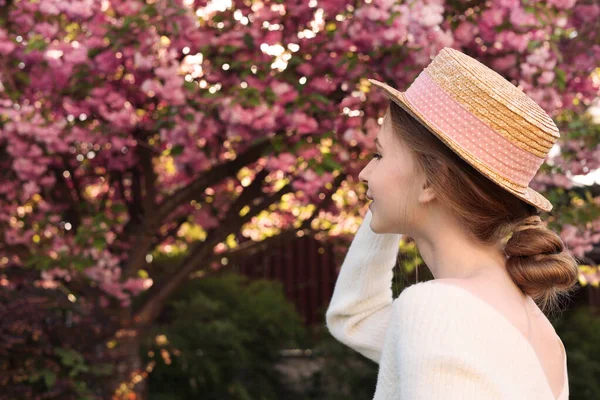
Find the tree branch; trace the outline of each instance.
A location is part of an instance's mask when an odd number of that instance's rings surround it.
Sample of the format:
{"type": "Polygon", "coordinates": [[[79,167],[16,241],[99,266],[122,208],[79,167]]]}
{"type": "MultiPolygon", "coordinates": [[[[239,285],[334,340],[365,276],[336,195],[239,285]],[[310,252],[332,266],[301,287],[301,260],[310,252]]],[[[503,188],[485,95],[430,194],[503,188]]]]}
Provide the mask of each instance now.
{"type": "Polygon", "coordinates": [[[142,187],[141,176],[140,172],[136,166],[131,169],[131,180],[132,206],[131,210],[132,210],[134,214],[130,215],[130,219],[137,220],[143,220],[145,215],[151,215],[149,214],[145,214],[143,203],[144,201],[142,191],[142,187]]]}
{"type": "MultiPolygon", "coordinates": [[[[569,206],[570,200],[567,194],[575,194],[582,198],[586,198],[586,192],[588,192],[592,197],[596,197],[600,196],[600,184],[594,184],[587,186],[576,186],[569,189],[563,189],[565,194],[558,199],[554,204],[555,207],[560,206],[569,206]]],[[[552,186],[549,188],[557,188],[552,186]]]]}
{"type": "Polygon", "coordinates": [[[74,170],[71,169],[67,158],[64,154],[61,156],[64,166],[64,168],[68,171],[72,181],[74,190],[77,197],[76,202],[80,203],[84,202],[84,200],[81,193],[81,186],[78,179],[75,174],[74,170]]]}
{"type": "Polygon", "coordinates": [[[56,186],[51,190],[50,195],[51,198],[56,199],[56,203],[63,201],[67,202],[69,206],[63,213],[63,218],[72,223],[72,232],[77,232],[78,229],[81,223],[81,216],[78,207],[79,202],[74,198],[73,193],[66,180],[61,169],[62,168],[52,168],[56,179],[56,186]]]}
{"type": "Polygon", "coordinates": [[[230,206],[228,211],[228,215],[239,215],[239,213],[243,207],[249,204],[262,195],[262,185],[269,172],[266,168],[264,168],[257,173],[254,179],[250,185],[246,187],[230,206]]]}
{"type": "Polygon", "coordinates": [[[585,193],[588,192],[594,197],[600,196],[600,184],[592,184],[594,185],[585,186],[581,186],[573,187],[569,189],[565,189],[566,192],[572,192],[576,193],[582,197],[585,197],[585,193]]]}
{"type": "Polygon", "coordinates": [[[297,228],[293,228],[283,231],[279,234],[257,242],[250,240],[241,244],[233,250],[218,255],[212,258],[209,262],[204,264],[203,268],[212,261],[225,257],[229,259],[246,258],[256,254],[270,247],[274,243],[282,240],[286,241],[295,239],[299,231],[303,231],[307,234],[314,234],[320,232],[312,229],[312,222],[318,215],[320,211],[327,208],[333,201],[332,195],[336,192],[348,175],[343,173],[336,177],[332,183],[332,187],[327,196],[321,203],[317,204],[315,209],[311,215],[303,221],[301,225],[297,228]]]}
{"type": "MultiPolygon", "coordinates": [[[[262,169],[251,184],[242,193],[230,208],[225,218],[219,226],[210,231],[206,241],[198,244],[191,249],[190,254],[182,263],[180,267],[171,276],[161,280],[162,284],[151,289],[145,302],[134,315],[135,323],[142,327],[151,323],[160,313],[164,304],[173,291],[183,283],[193,271],[197,270],[199,264],[207,266],[206,260],[210,259],[209,263],[217,257],[228,256],[224,254],[214,255],[214,246],[225,239],[231,232],[237,232],[253,217],[280,200],[282,196],[293,191],[291,184],[286,185],[281,190],[260,202],[251,206],[249,212],[240,218],[239,212],[243,206],[248,204],[247,200],[253,196],[249,195],[255,192],[267,175],[262,169]]],[[[346,178],[348,174],[340,174],[334,180],[328,196],[316,207],[311,216],[304,220],[299,228],[288,230],[276,237],[272,237],[257,244],[250,244],[245,246],[245,250],[251,249],[257,251],[267,246],[276,239],[281,239],[283,234],[286,240],[294,239],[298,231],[311,230],[312,221],[316,218],[321,210],[327,208],[333,201],[332,196],[346,178]]],[[[247,254],[241,250],[235,254],[247,254]]],[[[230,257],[234,252],[229,252],[230,257]]]]}
{"type": "Polygon", "coordinates": [[[144,183],[144,191],[143,206],[145,215],[149,215],[154,210],[156,199],[156,183],[157,177],[154,170],[153,159],[153,148],[145,141],[149,135],[146,133],[136,131],[134,135],[138,139],[137,144],[138,144],[137,149],[140,161],[144,183]]]}
{"type": "MultiPolygon", "coordinates": [[[[144,264],[145,256],[151,249],[153,239],[157,231],[170,214],[183,204],[195,199],[200,193],[204,193],[205,189],[221,181],[229,176],[235,175],[241,168],[255,161],[261,157],[264,150],[271,146],[270,138],[266,138],[253,145],[235,159],[219,165],[207,171],[190,184],[180,189],[164,200],[157,208],[156,212],[147,216],[137,227],[133,232],[136,238],[127,262],[123,269],[123,277],[127,277],[131,276],[144,264]]],[[[116,240],[123,240],[123,238],[119,238],[116,240]]]]}
{"type": "Polygon", "coordinates": [[[171,276],[167,277],[160,283],[150,289],[147,299],[134,314],[134,323],[139,329],[148,326],[159,314],[169,296],[187,279],[188,275],[196,269],[198,265],[203,262],[212,254],[215,245],[225,239],[230,233],[239,231],[243,225],[253,217],[273,204],[279,201],[283,195],[294,190],[289,183],[276,193],[266,198],[258,204],[252,206],[249,212],[242,217],[232,212],[228,214],[222,223],[211,231],[208,236],[206,241],[198,244],[191,248],[189,256],[182,262],[180,266],[171,276]]]}
{"type": "Polygon", "coordinates": [[[230,176],[233,176],[241,168],[259,159],[262,155],[263,151],[271,146],[270,139],[266,138],[256,143],[233,160],[226,162],[215,167],[203,174],[187,186],[180,189],[164,200],[159,206],[156,218],[163,219],[176,209],[179,205],[192,200],[197,196],[197,193],[203,192],[206,188],[215,184],[230,176]]]}
{"type": "Polygon", "coordinates": [[[166,233],[162,235],[158,232],[153,239],[152,245],[157,246],[165,240],[176,235],[176,234],[184,223],[188,220],[189,215],[183,215],[174,221],[174,226],[168,229],[166,233]]]}
{"type": "Polygon", "coordinates": [[[117,178],[116,182],[124,202],[128,211],[129,216],[129,220],[125,227],[126,229],[128,225],[132,225],[138,221],[139,221],[139,212],[135,208],[133,203],[128,200],[124,183],[124,177],[123,173],[119,172],[117,178]]]}

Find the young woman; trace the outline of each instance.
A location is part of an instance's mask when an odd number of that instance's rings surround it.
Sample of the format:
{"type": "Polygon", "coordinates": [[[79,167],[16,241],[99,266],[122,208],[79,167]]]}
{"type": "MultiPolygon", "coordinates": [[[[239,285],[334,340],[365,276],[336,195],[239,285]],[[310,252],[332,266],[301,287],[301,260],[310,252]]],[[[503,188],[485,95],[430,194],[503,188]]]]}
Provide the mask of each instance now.
{"type": "Polygon", "coordinates": [[[327,327],[334,337],[380,365],[374,399],[456,399],[565,400],[569,392],[565,348],[545,314],[558,310],[559,300],[570,295],[577,282],[577,263],[558,236],[541,221],[539,212],[553,209],[549,201],[528,186],[560,133],[550,117],[530,98],[491,69],[459,51],[445,47],[405,93],[371,79],[391,100],[376,140],[377,153],[358,176],[368,187],[369,208],[344,260],[326,316],[327,327]],[[401,234],[411,236],[435,279],[408,287],[394,300],[391,285],[401,234]]]}

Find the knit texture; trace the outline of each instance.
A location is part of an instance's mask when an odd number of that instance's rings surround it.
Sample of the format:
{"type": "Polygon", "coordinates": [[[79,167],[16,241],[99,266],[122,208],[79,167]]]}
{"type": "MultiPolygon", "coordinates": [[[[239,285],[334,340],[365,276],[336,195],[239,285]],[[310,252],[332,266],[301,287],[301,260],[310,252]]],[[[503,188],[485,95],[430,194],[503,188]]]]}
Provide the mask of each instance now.
{"type": "Polygon", "coordinates": [[[367,210],[365,217],[344,259],[326,316],[327,328],[336,339],[379,364],[379,369],[374,400],[391,399],[442,399],[563,400],[568,399],[568,380],[565,357],[565,385],[559,397],[555,399],[535,350],[520,331],[492,306],[468,291],[454,285],[431,281],[418,283],[403,290],[399,297],[394,299],[391,287],[401,236],[397,234],[376,234],[370,229],[371,211],[367,210]]]}

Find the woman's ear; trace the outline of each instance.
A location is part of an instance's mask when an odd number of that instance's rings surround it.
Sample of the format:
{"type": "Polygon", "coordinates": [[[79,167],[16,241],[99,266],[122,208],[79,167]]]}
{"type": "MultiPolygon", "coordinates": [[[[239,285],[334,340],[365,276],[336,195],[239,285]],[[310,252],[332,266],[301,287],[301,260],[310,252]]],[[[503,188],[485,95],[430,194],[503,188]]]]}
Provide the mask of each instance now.
{"type": "Polygon", "coordinates": [[[437,197],[433,189],[429,180],[425,180],[421,188],[418,199],[420,203],[424,204],[428,203],[432,201],[437,197]]]}
{"type": "MultiPolygon", "coordinates": [[[[427,204],[437,198],[437,196],[432,186],[431,181],[425,174],[426,173],[422,172],[420,178],[422,180],[421,189],[418,197],[418,201],[423,204],[427,204]]],[[[430,160],[435,166],[436,175],[435,176],[437,180],[441,180],[445,182],[449,176],[449,169],[448,165],[438,158],[435,158],[430,160]]]]}

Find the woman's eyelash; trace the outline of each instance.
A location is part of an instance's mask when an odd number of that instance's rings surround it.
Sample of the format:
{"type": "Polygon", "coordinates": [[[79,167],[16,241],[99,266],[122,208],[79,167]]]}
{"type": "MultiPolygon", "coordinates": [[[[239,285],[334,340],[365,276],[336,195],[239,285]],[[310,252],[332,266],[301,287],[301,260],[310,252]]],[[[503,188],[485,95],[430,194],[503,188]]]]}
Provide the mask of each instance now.
{"type": "Polygon", "coordinates": [[[373,156],[373,158],[380,159],[382,157],[380,153],[374,153],[373,156]]]}

